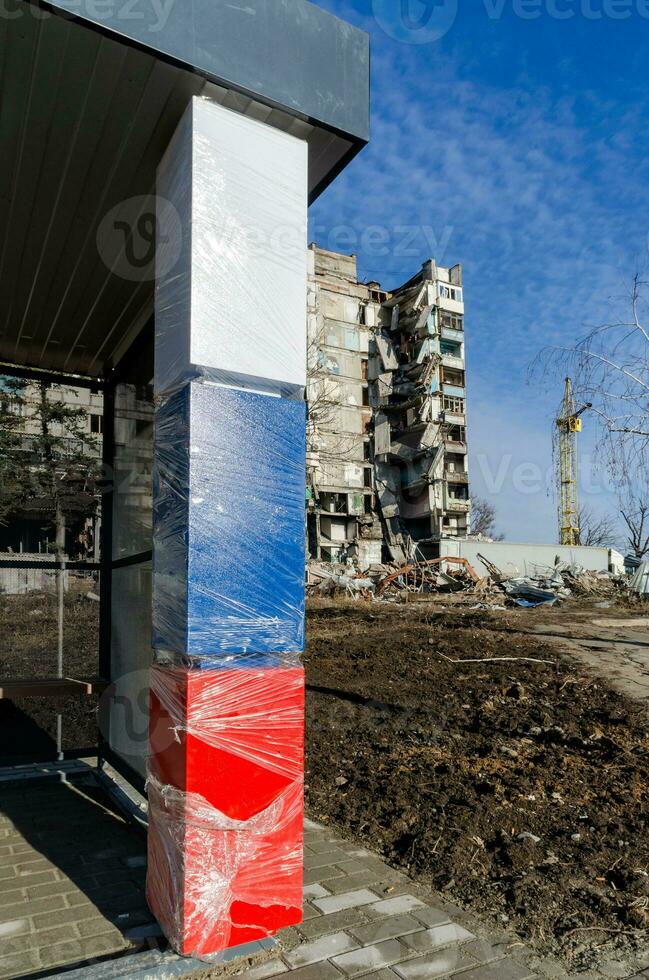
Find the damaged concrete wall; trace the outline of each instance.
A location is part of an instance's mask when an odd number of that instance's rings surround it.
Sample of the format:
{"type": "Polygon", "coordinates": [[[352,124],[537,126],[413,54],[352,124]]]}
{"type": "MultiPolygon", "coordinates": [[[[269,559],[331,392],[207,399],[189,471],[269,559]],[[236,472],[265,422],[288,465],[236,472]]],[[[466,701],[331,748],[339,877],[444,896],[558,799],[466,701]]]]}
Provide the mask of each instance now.
{"type": "Polygon", "coordinates": [[[466,385],[464,347],[464,309],[461,266],[445,270],[432,260],[424,264],[420,273],[390,296],[384,307],[391,315],[384,317],[385,328],[376,331],[370,344],[370,403],[380,418],[381,438],[375,448],[376,458],[382,464],[384,477],[390,467],[399,485],[399,517],[403,526],[402,535],[409,554],[415,550],[424,557],[433,557],[438,553],[440,537],[465,537],[469,530],[470,499],[468,481],[466,433],[466,385]]]}
{"type": "Polygon", "coordinates": [[[467,467],[464,338],[464,308],[461,265],[446,270],[431,260],[424,264],[420,273],[392,294],[382,290],[378,283],[359,284],[355,256],[340,255],[311,246],[309,253],[308,372],[309,435],[308,446],[308,544],[310,556],[327,562],[354,559],[362,570],[385,559],[401,562],[412,556],[428,557],[436,555],[441,537],[464,537],[468,533],[470,504],[467,467]]]}
{"type": "Polygon", "coordinates": [[[363,567],[381,560],[383,532],[374,504],[374,484],[371,445],[373,414],[369,403],[368,374],[368,353],[370,337],[380,312],[380,304],[367,286],[358,283],[355,257],[340,255],[311,246],[309,253],[308,334],[308,474],[307,507],[308,549],[311,557],[327,562],[338,562],[353,558],[363,567]]]}

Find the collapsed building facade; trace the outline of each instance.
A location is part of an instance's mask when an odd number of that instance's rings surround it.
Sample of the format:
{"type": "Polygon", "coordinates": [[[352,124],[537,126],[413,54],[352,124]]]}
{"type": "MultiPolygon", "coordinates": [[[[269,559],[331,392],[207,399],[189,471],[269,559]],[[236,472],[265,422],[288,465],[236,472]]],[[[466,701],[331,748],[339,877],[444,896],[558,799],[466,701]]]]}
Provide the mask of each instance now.
{"type": "Polygon", "coordinates": [[[411,557],[438,557],[441,538],[466,537],[469,532],[470,497],[467,459],[464,306],[461,265],[443,269],[430,259],[416,276],[392,293],[382,289],[378,283],[359,283],[355,256],[342,255],[311,246],[309,253],[308,358],[308,548],[311,558],[330,563],[353,559],[362,569],[385,560],[403,561],[411,557]]]}

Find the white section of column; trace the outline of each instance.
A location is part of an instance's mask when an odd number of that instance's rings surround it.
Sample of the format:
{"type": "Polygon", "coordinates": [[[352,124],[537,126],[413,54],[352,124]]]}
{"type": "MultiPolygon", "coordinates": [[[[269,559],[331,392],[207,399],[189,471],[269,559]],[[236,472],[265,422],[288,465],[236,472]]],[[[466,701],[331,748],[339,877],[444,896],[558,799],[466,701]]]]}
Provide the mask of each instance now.
{"type": "Polygon", "coordinates": [[[192,99],[158,171],[158,234],[156,304],[156,389],[159,394],[182,381],[197,368],[206,368],[225,383],[283,391],[306,386],[307,193],[308,149],[305,142],[201,98],[192,99]]]}

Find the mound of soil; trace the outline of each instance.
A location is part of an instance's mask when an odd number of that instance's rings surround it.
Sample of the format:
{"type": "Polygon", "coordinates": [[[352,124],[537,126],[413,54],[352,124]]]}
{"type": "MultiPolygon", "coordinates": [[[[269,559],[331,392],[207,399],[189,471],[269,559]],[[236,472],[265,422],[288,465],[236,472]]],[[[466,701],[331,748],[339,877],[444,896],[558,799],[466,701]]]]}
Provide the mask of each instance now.
{"type": "Polygon", "coordinates": [[[313,817],[331,822],[470,911],[508,925],[538,951],[576,955],[614,938],[628,949],[647,949],[649,919],[648,740],[645,708],[612,691],[583,668],[519,629],[534,613],[437,612],[426,606],[392,607],[321,604],[310,609],[307,664],[308,702],[307,801],[313,817]],[[443,658],[539,657],[552,663],[508,662],[457,664],[443,658]]]}

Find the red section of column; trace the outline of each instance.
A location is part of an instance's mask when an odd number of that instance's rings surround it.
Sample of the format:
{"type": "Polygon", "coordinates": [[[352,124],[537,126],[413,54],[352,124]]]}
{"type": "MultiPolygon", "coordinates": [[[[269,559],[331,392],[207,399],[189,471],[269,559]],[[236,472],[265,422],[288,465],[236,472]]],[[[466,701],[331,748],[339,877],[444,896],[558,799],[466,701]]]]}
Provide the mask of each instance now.
{"type": "Polygon", "coordinates": [[[236,669],[197,671],[153,667],[151,684],[148,899],[151,909],[178,950],[187,955],[205,956],[271,934],[302,919],[303,771],[304,744],[304,671],[300,668],[236,669]]]}

